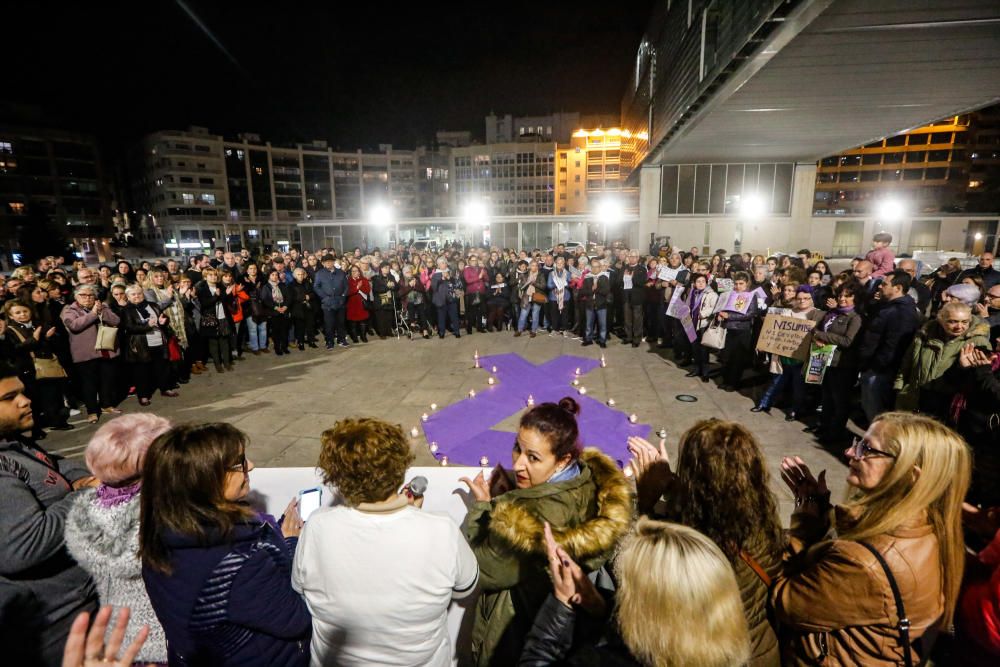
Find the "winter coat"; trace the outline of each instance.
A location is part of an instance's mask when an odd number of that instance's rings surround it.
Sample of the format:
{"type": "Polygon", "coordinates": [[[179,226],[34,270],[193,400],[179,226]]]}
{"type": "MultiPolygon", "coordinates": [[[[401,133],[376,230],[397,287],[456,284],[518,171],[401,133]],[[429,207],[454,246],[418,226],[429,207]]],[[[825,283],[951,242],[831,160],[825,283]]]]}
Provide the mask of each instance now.
{"type": "Polygon", "coordinates": [[[369,300],[371,295],[371,284],[367,278],[362,277],[357,279],[351,278],[348,279],[347,303],[347,310],[346,317],[348,321],[364,321],[368,319],[369,315],[366,305],[366,297],[361,294],[365,294],[369,300]]]}
{"type": "Polygon", "coordinates": [[[633,267],[626,265],[622,267],[621,274],[621,282],[626,305],[636,306],[640,306],[645,304],[647,290],[646,285],[648,274],[646,267],[641,263],[633,267]],[[625,273],[630,270],[632,274],[632,288],[625,290],[624,285],[625,273]]]}
{"type": "MultiPolygon", "coordinates": [[[[26,439],[0,437],[0,525],[0,577],[24,586],[35,597],[31,613],[42,622],[43,637],[54,626],[83,611],[96,608],[97,593],[90,575],[76,563],[65,548],[64,533],[66,515],[79,492],[72,489],[72,483],[91,474],[82,463],[51,454],[26,439]]],[[[4,618],[2,624],[6,627],[8,620],[4,618]]]]}
{"type": "Polygon", "coordinates": [[[138,545],[140,499],[138,495],[120,504],[104,507],[97,498],[95,488],[76,494],[66,520],[66,545],[71,555],[91,576],[96,584],[101,605],[130,608],[131,614],[123,645],[129,645],[143,624],[149,625],[150,634],[135,661],[167,663],[166,641],[163,630],[153,610],[141,576],[141,562],[138,556],[138,545]]]}
{"type": "Polygon", "coordinates": [[[920,325],[919,315],[915,303],[911,297],[905,295],[899,298],[883,303],[877,310],[866,328],[859,350],[859,359],[862,369],[882,374],[896,373],[900,366],[904,355],[920,325]]]}
{"type": "Polygon", "coordinates": [[[997,482],[1000,477],[1000,370],[995,371],[987,365],[965,370],[965,381],[962,392],[965,404],[959,415],[957,429],[972,449],[974,462],[969,498],[971,502],[981,503],[983,507],[1000,506],[1000,486],[997,482]]]}
{"type": "MultiPolygon", "coordinates": [[[[870,552],[858,542],[840,539],[825,539],[830,529],[830,512],[820,517],[793,514],[788,555],[784,569],[775,579],[771,592],[771,602],[782,633],[783,666],[790,667],[821,665],[856,665],[894,667],[903,663],[894,597],[884,571],[870,552]]],[[[910,639],[915,641],[939,621],[944,611],[944,599],[938,541],[926,516],[919,516],[890,532],[866,540],[882,554],[897,582],[911,628],[910,639]]],[[[843,526],[848,518],[838,511],[838,525],[843,526]]],[[[914,665],[921,657],[913,647],[914,665]]]]}
{"type": "Polygon", "coordinates": [[[285,538],[269,516],[238,523],[228,540],[216,532],[210,534],[205,545],[192,536],[169,534],[165,536],[172,571],[169,575],[143,564],[142,575],[151,604],[163,627],[167,641],[170,664],[179,666],[248,667],[304,667],[308,664],[312,622],[304,600],[291,587],[291,566],[297,538],[285,538]]]}
{"type": "Polygon", "coordinates": [[[588,616],[564,605],[550,594],[543,604],[526,639],[524,648],[517,663],[521,667],[547,667],[551,665],[565,665],[573,667],[638,667],[642,664],[633,657],[610,623],[606,628],[587,628],[588,616]],[[577,637],[585,638],[582,646],[575,646],[577,637]]]}
{"type": "MultiPolygon", "coordinates": [[[[63,307],[60,317],[69,334],[70,351],[75,364],[96,359],[102,358],[102,352],[95,350],[99,320],[109,326],[118,326],[120,322],[119,318],[109,307],[104,307],[100,315],[94,315],[90,309],[86,309],[75,302],[63,307]]],[[[118,349],[106,353],[110,359],[118,355],[118,349]]]]}
{"type": "Polygon", "coordinates": [[[583,283],[578,292],[579,302],[583,304],[588,308],[594,310],[606,309],[610,302],[611,285],[609,276],[605,273],[596,274],[590,273],[584,278],[583,283]]]}
{"type": "Polygon", "coordinates": [[[379,273],[373,277],[371,281],[373,301],[376,309],[392,312],[397,301],[396,292],[398,285],[397,279],[390,273],[388,276],[383,276],[379,273]]]}
{"type": "Polygon", "coordinates": [[[233,329],[231,325],[231,313],[232,307],[231,303],[227,304],[227,300],[232,298],[226,294],[226,288],[220,282],[214,286],[218,289],[214,295],[206,281],[200,281],[194,288],[194,294],[198,304],[198,310],[200,314],[199,323],[199,332],[204,337],[221,337],[228,336],[233,329]],[[223,317],[217,317],[217,306],[219,302],[223,304],[223,317]]]}
{"type": "MultiPolygon", "coordinates": [[[[698,332],[708,328],[712,323],[714,316],[714,310],[720,296],[710,287],[706,287],[703,291],[702,298],[698,313],[692,313],[692,322],[698,332]]],[[[692,292],[689,292],[681,297],[688,303],[690,308],[692,292]]]]}
{"type": "Polygon", "coordinates": [[[464,291],[468,294],[479,293],[484,293],[486,289],[486,285],[484,280],[488,279],[488,271],[484,278],[481,274],[485,271],[480,267],[474,267],[468,266],[463,270],[462,277],[466,286],[464,291]]]}
{"type": "Polygon", "coordinates": [[[307,278],[301,282],[294,281],[287,286],[289,294],[290,306],[289,312],[292,318],[299,319],[306,319],[312,316],[313,310],[314,295],[312,283],[307,278]]]}
{"type": "Polygon", "coordinates": [[[599,569],[610,557],[618,541],[628,531],[633,513],[632,489],[624,476],[611,458],[594,449],[586,449],[580,457],[581,473],[569,480],[509,491],[489,501],[475,502],[465,519],[463,530],[479,562],[481,595],[477,602],[472,638],[472,652],[475,665],[514,665],[519,657],[524,639],[551,588],[546,569],[546,556],[543,535],[543,521],[551,524],[556,539],[587,572],[599,569]]]}
{"type": "Polygon", "coordinates": [[[526,272],[519,277],[518,292],[520,299],[520,303],[522,308],[530,307],[532,303],[532,294],[536,292],[547,296],[547,287],[548,279],[546,273],[539,269],[532,279],[530,272],[526,272]]]}
{"type": "Polygon", "coordinates": [[[157,306],[145,300],[137,306],[130,303],[125,307],[121,327],[123,332],[122,345],[125,362],[142,363],[151,361],[154,355],[162,356],[166,354],[169,332],[168,327],[157,325],[156,329],[161,333],[161,345],[150,348],[146,336],[155,329],[148,324],[148,319],[140,313],[139,307],[145,306],[159,319],[161,313],[157,306]]]}
{"type": "Polygon", "coordinates": [[[279,280],[277,286],[279,291],[282,296],[282,301],[280,304],[275,301],[271,284],[268,282],[262,284],[258,292],[262,308],[267,318],[278,317],[288,317],[291,307],[291,299],[290,286],[279,280]],[[289,308],[283,313],[277,312],[276,307],[283,306],[289,308]]]}
{"type": "Polygon", "coordinates": [[[333,310],[345,307],[347,288],[347,277],[343,270],[337,269],[330,271],[325,268],[317,269],[314,284],[314,290],[320,299],[322,308],[326,310],[333,310]]]}
{"type": "MultiPolygon", "coordinates": [[[[950,384],[945,376],[957,364],[961,348],[970,343],[990,354],[989,326],[978,317],[973,316],[971,324],[965,333],[960,336],[948,339],[937,320],[930,321],[917,332],[904,356],[893,387],[897,391],[896,410],[914,410],[919,407],[921,390],[951,396],[961,388],[950,384]]],[[[941,406],[943,412],[947,406],[941,406]]]]}
{"type": "Polygon", "coordinates": [[[967,566],[962,594],[956,611],[960,637],[971,642],[962,641],[960,645],[964,654],[961,664],[970,665],[995,665],[1000,659],[1000,531],[996,532],[991,543],[978,554],[976,564],[981,573],[977,573],[967,566]]]}
{"type": "Polygon", "coordinates": [[[487,292],[487,303],[489,306],[505,308],[510,302],[510,285],[506,281],[502,287],[498,287],[491,285],[487,292]]]}
{"type": "Polygon", "coordinates": [[[827,315],[832,318],[832,322],[823,330],[823,319],[814,330],[813,342],[823,344],[833,344],[837,346],[833,356],[831,366],[841,368],[856,368],[858,361],[858,347],[859,337],[862,327],[862,318],[856,310],[846,312],[836,312],[832,311],[827,315]]]}

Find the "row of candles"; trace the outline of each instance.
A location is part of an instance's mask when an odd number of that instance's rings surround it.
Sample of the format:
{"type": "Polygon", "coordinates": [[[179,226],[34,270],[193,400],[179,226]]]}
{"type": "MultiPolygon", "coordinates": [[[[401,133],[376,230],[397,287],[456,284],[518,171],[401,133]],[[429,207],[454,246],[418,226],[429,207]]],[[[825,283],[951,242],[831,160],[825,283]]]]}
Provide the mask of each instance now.
{"type": "MultiPolygon", "coordinates": [[[[587,391],[585,386],[580,385],[581,367],[576,367],[572,383],[580,395],[586,395],[587,391]]],[[[436,441],[432,441],[428,446],[432,454],[437,454],[439,447],[436,441]]],[[[477,349],[474,354],[474,368],[481,368],[479,361],[480,357],[477,349]]],[[[529,394],[526,400],[526,405],[531,408],[535,403],[533,395],[529,394]]],[[[480,458],[480,465],[486,468],[489,464],[489,459],[485,455],[480,458]]],[[[628,418],[629,422],[635,424],[639,421],[635,413],[631,413],[628,418]]],[[[411,436],[415,438],[419,436],[419,429],[415,425],[410,432],[411,436]]],[[[448,456],[442,455],[439,460],[442,466],[448,465],[448,456]]],[[[604,354],[600,358],[600,366],[606,369],[607,363],[604,354]]],[[[431,416],[426,412],[421,415],[421,421],[426,423],[431,416]]],[[[606,403],[610,408],[616,405],[614,398],[609,398],[606,403]]],[[[491,376],[486,381],[491,386],[496,383],[496,379],[491,376]]],[[[467,395],[471,398],[475,398],[476,394],[475,389],[471,389],[467,395]]],[[[666,437],[666,429],[661,429],[657,433],[662,438],[666,437]]],[[[430,410],[434,412],[437,408],[437,403],[430,403],[430,410]]],[[[498,368],[493,364],[490,371],[495,374],[498,368]]]]}

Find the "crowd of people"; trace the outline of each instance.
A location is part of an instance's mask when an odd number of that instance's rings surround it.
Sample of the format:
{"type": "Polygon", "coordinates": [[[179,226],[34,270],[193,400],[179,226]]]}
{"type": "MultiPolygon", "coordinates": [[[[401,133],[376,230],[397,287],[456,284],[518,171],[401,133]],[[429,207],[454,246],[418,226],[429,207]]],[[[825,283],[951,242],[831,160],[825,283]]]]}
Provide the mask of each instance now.
{"type": "Polygon", "coordinates": [[[1000,336],[1000,275],[987,252],[967,271],[951,262],[927,273],[913,259],[893,257],[888,235],[879,234],[869,254],[838,275],[806,249],[794,256],[712,255],[709,259],[671,249],[530,252],[454,247],[431,253],[402,248],[381,252],[233,253],[97,269],[49,257],[6,278],[0,334],[0,619],[23,651],[22,664],[66,664],[123,660],[175,665],[448,665],[452,658],[445,619],[450,602],[477,592],[468,662],[477,665],[696,665],[917,664],[935,651],[961,664],[992,664],[1000,655],[1000,360],[991,343],[1000,336]],[[783,530],[761,445],[744,425],[720,420],[701,421],[681,436],[675,464],[661,445],[630,439],[630,480],[607,455],[579,446],[578,404],[570,398],[534,406],[522,416],[509,464],[468,480],[469,512],[462,526],[420,510],[421,498],[405,485],[412,446],[400,427],[371,417],[342,420],[323,433],[318,468],[343,501],[302,521],[294,498],[277,520],[250,508],[248,435],[225,423],[175,425],[146,411],[117,415],[130,393],[144,406],[206,372],[231,373],[244,355],[366,344],[370,337],[460,335],[502,331],[579,338],[582,345],[645,345],[707,383],[718,374],[721,390],[750,390],[756,414],[780,405],[824,446],[844,448],[850,494],[834,506],[824,479],[797,456],[783,459],[780,474],[796,502],[788,530],[783,530]],[[763,318],[771,314],[810,321],[813,331],[807,360],[756,352],[763,318]],[[82,408],[96,424],[82,463],[49,454],[39,443],[47,428],[68,429],[71,410],[82,408]],[[848,419],[867,429],[860,438],[847,430],[848,419]],[[96,614],[90,638],[80,614],[96,614]],[[98,604],[130,609],[115,618],[98,604]]]}

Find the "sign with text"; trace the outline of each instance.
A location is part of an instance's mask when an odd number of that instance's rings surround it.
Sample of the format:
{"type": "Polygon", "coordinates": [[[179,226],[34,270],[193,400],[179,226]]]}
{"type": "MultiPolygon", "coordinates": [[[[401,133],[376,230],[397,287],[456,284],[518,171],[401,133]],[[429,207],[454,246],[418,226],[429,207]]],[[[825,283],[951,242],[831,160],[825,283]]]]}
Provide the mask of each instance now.
{"type": "Polygon", "coordinates": [[[759,351],[767,352],[803,361],[808,360],[812,333],[816,322],[787,316],[769,314],[765,318],[764,323],[755,348],[759,351]]]}
{"type": "Polygon", "coordinates": [[[680,301],[675,306],[675,317],[679,320],[690,342],[693,343],[697,337],[697,333],[692,318],[690,309],[684,301],[680,301]]]}
{"type": "MultiPolygon", "coordinates": [[[[680,315],[677,309],[679,305],[684,305],[683,299],[683,295],[685,291],[685,286],[677,286],[674,290],[666,310],[667,315],[674,318],[680,319],[680,315]]],[[[689,309],[687,314],[690,314],[689,309]]]]}

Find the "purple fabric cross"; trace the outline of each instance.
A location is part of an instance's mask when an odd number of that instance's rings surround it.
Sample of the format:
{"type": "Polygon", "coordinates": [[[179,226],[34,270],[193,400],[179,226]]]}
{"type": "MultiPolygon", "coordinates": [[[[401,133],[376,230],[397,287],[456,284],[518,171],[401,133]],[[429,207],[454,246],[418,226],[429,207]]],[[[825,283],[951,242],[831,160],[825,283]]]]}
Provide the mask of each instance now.
{"type": "Polygon", "coordinates": [[[484,387],[476,390],[476,396],[445,407],[430,415],[423,427],[427,442],[437,442],[438,448],[437,457],[447,456],[450,463],[478,466],[482,456],[488,457],[490,466],[501,463],[506,467],[511,466],[511,451],[515,437],[513,433],[493,430],[493,426],[525,408],[529,394],[533,397],[535,405],[545,402],[557,402],[564,396],[572,396],[581,406],[578,422],[583,447],[598,447],[622,466],[629,460],[626,441],[629,436],[649,437],[650,424],[631,424],[626,413],[609,407],[588,395],[581,396],[571,384],[579,367],[581,385],[586,385],[585,375],[601,365],[597,360],[569,355],[564,355],[536,366],[515,353],[480,357],[480,368],[473,371],[483,376],[484,387]],[[499,382],[491,386],[484,383],[491,373],[499,382]],[[496,374],[490,372],[493,366],[497,367],[496,374]]]}

